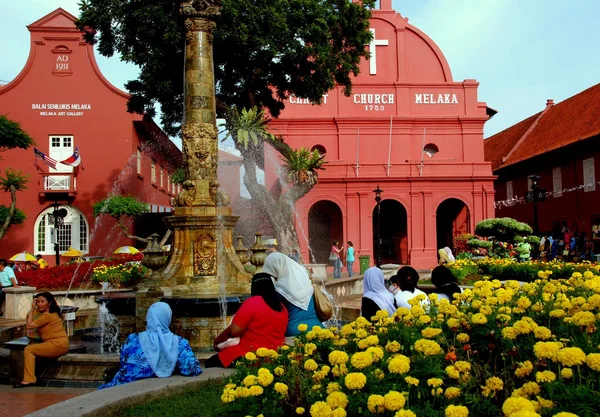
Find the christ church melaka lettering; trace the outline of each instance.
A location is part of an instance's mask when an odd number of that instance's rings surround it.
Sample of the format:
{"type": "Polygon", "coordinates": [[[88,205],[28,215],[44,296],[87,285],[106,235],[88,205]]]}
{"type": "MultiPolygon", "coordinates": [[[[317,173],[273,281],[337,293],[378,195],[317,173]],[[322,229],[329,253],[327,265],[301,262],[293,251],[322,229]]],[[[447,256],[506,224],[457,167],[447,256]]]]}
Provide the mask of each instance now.
{"type": "Polygon", "coordinates": [[[456,94],[443,93],[437,94],[427,93],[421,94],[423,93],[415,93],[415,104],[458,104],[458,100],[456,94]]]}
{"type": "Polygon", "coordinates": [[[91,104],[83,104],[79,103],[67,104],[59,104],[53,103],[39,104],[35,103],[31,105],[31,110],[43,110],[39,112],[39,116],[56,116],[79,117],[83,116],[85,110],[92,110],[91,104]]]}

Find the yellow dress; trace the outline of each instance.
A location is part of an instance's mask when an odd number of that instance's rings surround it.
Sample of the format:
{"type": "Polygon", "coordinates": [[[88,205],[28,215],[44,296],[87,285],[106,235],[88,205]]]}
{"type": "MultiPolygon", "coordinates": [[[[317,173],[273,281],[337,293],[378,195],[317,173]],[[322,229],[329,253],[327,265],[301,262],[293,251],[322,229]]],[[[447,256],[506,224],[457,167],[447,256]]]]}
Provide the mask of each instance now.
{"type": "Polygon", "coordinates": [[[35,357],[37,356],[53,358],[61,356],[67,353],[69,349],[69,340],[63,324],[63,321],[57,313],[51,313],[45,312],[40,317],[33,321],[31,326],[37,329],[39,335],[43,342],[38,344],[32,344],[27,346],[24,351],[24,374],[23,383],[35,383],[37,380],[35,374],[35,357]]]}

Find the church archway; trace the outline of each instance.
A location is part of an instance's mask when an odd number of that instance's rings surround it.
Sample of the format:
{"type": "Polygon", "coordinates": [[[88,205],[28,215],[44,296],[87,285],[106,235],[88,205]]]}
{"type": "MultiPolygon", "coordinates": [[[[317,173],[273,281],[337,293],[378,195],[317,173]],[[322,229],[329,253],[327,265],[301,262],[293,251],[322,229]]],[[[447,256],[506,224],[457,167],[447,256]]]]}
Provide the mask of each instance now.
{"type": "Polygon", "coordinates": [[[343,245],[343,218],[342,211],[338,205],[330,201],[325,200],[315,203],[309,210],[308,217],[309,262],[318,263],[329,263],[328,259],[330,254],[331,248],[334,242],[338,241],[343,245]]]}
{"type": "MultiPolygon", "coordinates": [[[[395,200],[383,200],[380,204],[380,222],[381,256],[382,264],[392,263],[399,264],[408,264],[407,211],[402,204],[395,200]]],[[[377,255],[377,241],[378,211],[376,206],[373,211],[373,253],[376,258],[377,255]]]]}
{"type": "Polygon", "coordinates": [[[438,207],[436,213],[437,247],[439,249],[447,246],[454,251],[454,241],[457,236],[464,233],[470,233],[470,214],[467,205],[461,200],[454,198],[450,198],[443,201],[438,207]]]}

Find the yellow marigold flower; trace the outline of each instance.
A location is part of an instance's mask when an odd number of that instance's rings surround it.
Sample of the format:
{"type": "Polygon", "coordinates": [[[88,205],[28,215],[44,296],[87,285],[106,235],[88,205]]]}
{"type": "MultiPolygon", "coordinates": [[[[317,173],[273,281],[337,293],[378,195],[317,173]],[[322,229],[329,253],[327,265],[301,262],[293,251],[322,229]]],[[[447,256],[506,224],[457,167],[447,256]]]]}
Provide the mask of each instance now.
{"type": "Polygon", "coordinates": [[[550,400],[547,400],[541,397],[537,396],[537,401],[540,405],[543,408],[547,408],[549,409],[554,408],[554,402],[550,400]]]}
{"type": "Polygon", "coordinates": [[[297,407],[295,411],[297,415],[298,414],[301,415],[305,413],[305,409],[302,407],[297,407]]]}
{"type": "Polygon", "coordinates": [[[313,371],[317,369],[318,368],[318,364],[313,359],[309,359],[304,362],[304,369],[308,370],[309,371],[313,371]]]}
{"type": "Polygon", "coordinates": [[[454,318],[449,318],[446,323],[449,328],[452,329],[457,328],[460,326],[460,322],[458,319],[454,318]]]}
{"type": "Polygon", "coordinates": [[[355,390],[362,389],[366,383],[366,377],[363,373],[359,372],[360,373],[350,373],[346,375],[344,382],[346,387],[349,389],[355,390]]]}
{"type": "Polygon", "coordinates": [[[568,412],[560,412],[556,414],[552,417],[579,417],[578,415],[568,412]]]}
{"type": "Polygon", "coordinates": [[[252,361],[257,359],[256,355],[252,352],[247,352],[244,357],[245,357],[246,360],[252,361]]]}
{"type": "Polygon", "coordinates": [[[362,328],[356,331],[356,337],[362,339],[366,338],[368,335],[367,331],[364,329],[362,328]]]}
{"type": "Polygon", "coordinates": [[[274,377],[269,370],[265,368],[261,368],[258,372],[258,376],[257,380],[259,384],[265,387],[269,385],[273,382],[274,378],[274,377]]]}
{"type": "Polygon", "coordinates": [[[564,310],[560,309],[555,309],[551,311],[550,310],[549,316],[555,318],[560,318],[565,316],[566,314],[564,310]]]}
{"type": "Polygon", "coordinates": [[[407,376],[406,378],[405,376],[405,380],[409,385],[418,386],[419,384],[419,379],[417,379],[413,377],[407,376]]]}
{"type": "Polygon", "coordinates": [[[283,395],[287,395],[288,391],[288,387],[287,385],[283,383],[278,382],[274,384],[274,390],[279,393],[283,395]]]}
{"type": "Polygon", "coordinates": [[[253,375],[249,375],[244,378],[242,383],[247,387],[249,387],[257,384],[257,377],[253,375]]]}
{"type": "Polygon", "coordinates": [[[562,343],[558,342],[538,342],[533,346],[534,353],[538,359],[546,359],[555,360],[559,350],[563,347],[562,343]]]}
{"type": "Polygon", "coordinates": [[[350,360],[352,365],[356,368],[359,369],[363,369],[367,367],[372,365],[373,361],[373,358],[371,354],[367,352],[358,352],[354,354],[353,354],[350,360]]]}
{"type": "Polygon", "coordinates": [[[586,360],[586,364],[593,370],[597,372],[600,372],[600,353],[590,353],[589,355],[588,353],[586,360]]]}
{"type": "Polygon", "coordinates": [[[541,390],[541,387],[535,382],[526,382],[521,388],[522,392],[527,396],[531,396],[539,394],[541,390]]]}
{"type": "Polygon", "coordinates": [[[449,400],[460,397],[461,391],[459,388],[455,387],[450,387],[445,390],[444,396],[449,400]]]}
{"type": "Polygon", "coordinates": [[[368,348],[366,352],[370,354],[372,357],[374,362],[377,362],[381,360],[384,356],[384,352],[382,348],[378,346],[373,346],[368,348]]]}
{"type": "Polygon", "coordinates": [[[331,417],[346,417],[347,415],[345,409],[339,408],[335,409],[334,409],[331,414],[331,417]]]}
{"type": "Polygon", "coordinates": [[[448,417],[468,417],[469,413],[468,408],[464,406],[460,406],[450,405],[445,409],[445,416],[448,417]]]}
{"type": "Polygon", "coordinates": [[[595,315],[591,312],[587,311],[576,312],[572,317],[566,317],[563,321],[568,322],[581,326],[591,326],[595,324],[596,319],[595,315]]]}
{"type": "Polygon", "coordinates": [[[486,380],[486,382],[485,387],[491,390],[492,391],[499,391],[503,389],[504,385],[503,380],[497,377],[491,377],[486,380]]]}
{"type": "Polygon", "coordinates": [[[434,341],[425,339],[420,339],[415,342],[414,347],[415,350],[428,356],[438,355],[443,353],[443,351],[439,344],[434,341]]]}
{"type": "Polygon", "coordinates": [[[538,413],[534,411],[526,410],[520,410],[515,413],[511,414],[511,416],[509,417],[540,417],[542,416],[538,413]]]}
{"type": "Polygon", "coordinates": [[[404,407],[406,401],[404,396],[402,393],[395,391],[389,391],[384,397],[384,404],[386,409],[391,411],[395,411],[400,409],[404,407]]]}
{"type": "Polygon", "coordinates": [[[232,389],[225,388],[221,397],[221,401],[226,404],[233,402],[236,398],[235,391],[232,389]]]}
{"type": "Polygon", "coordinates": [[[573,377],[573,370],[570,368],[563,368],[560,373],[560,374],[562,378],[569,379],[573,377]]]}
{"type": "Polygon", "coordinates": [[[423,324],[428,324],[432,321],[430,316],[426,315],[423,315],[419,317],[419,322],[423,324]]]}
{"type": "Polygon", "coordinates": [[[348,339],[342,338],[341,339],[334,341],[334,345],[339,346],[343,346],[347,345],[348,341],[346,340],[348,339]]]}
{"type": "Polygon", "coordinates": [[[274,368],[274,374],[277,376],[282,376],[284,374],[284,370],[281,366],[274,368]]]}
{"type": "Polygon", "coordinates": [[[426,338],[431,339],[435,337],[441,333],[442,331],[442,329],[436,328],[426,328],[421,331],[422,336],[426,338]]]}
{"type": "MultiPolygon", "coordinates": [[[[480,307],[479,312],[484,315],[487,316],[491,314],[492,314],[492,308],[488,305],[484,305],[480,307]]],[[[489,303],[489,298],[488,301],[489,303]]]]}
{"type": "Polygon", "coordinates": [[[552,382],[556,379],[556,375],[554,372],[550,371],[540,371],[535,373],[536,381],[540,383],[548,382],[552,382]]]}
{"type": "Polygon", "coordinates": [[[442,385],[443,385],[443,380],[438,378],[431,378],[427,380],[428,387],[429,386],[434,387],[438,387],[442,385]]]}
{"type": "Polygon", "coordinates": [[[454,365],[459,372],[470,372],[471,368],[471,364],[469,362],[463,361],[456,361],[454,365]]]}
{"type": "Polygon", "coordinates": [[[332,412],[331,408],[326,402],[322,401],[317,401],[311,406],[310,411],[311,417],[319,417],[330,416],[332,412]]]}
{"type": "Polygon", "coordinates": [[[256,356],[261,357],[266,357],[270,355],[269,349],[263,347],[256,350],[256,356]]]}
{"type": "Polygon", "coordinates": [[[471,322],[474,324],[485,324],[487,323],[487,319],[485,315],[481,313],[475,313],[471,318],[471,322]]]}
{"type": "Polygon", "coordinates": [[[410,359],[403,355],[398,355],[389,362],[388,366],[388,370],[393,373],[400,374],[407,373],[410,369],[410,359]]]}
{"type": "Polygon", "coordinates": [[[312,343],[307,343],[304,347],[304,353],[308,355],[312,355],[317,348],[316,344],[312,343]]]}
{"type": "Polygon", "coordinates": [[[534,330],[534,335],[536,339],[546,340],[551,338],[552,337],[552,333],[551,332],[548,328],[543,326],[540,326],[535,329],[534,330]]]}
{"type": "Polygon", "coordinates": [[[349,359],[347,353],[343,351],[335,350],[329,354],[328,358],[331,365],[345,364],[348,360],[349,359]]]}
{"type": "Polygon", "coordinates": [[[465,343],[469,342],[470,338],[468,334],[464,333],[461,333],[457,335],[457,341],[461,343],[465,343]]]}
{"type": "Polygon", "coordinates": [[[511,417],[515,413],[519,411],[524,410],[535,412],[535,409],[532,403],[527,399],[520,397],[510,397],[503,403],[502,410],[506,417],[511,417]]]}
{"type": "Polygon", "coordinates": [[[395,353],[399,351],[400,351],[401,347],[400,343],[396,341],[391,341],[386,344],[385,348],[388,352],[395,353]]]}
{"type": "MultiPolygon", "coordinates": [[[[398,410],[394,416],[395,417],[417,417],[417,416],[413,411],[409,410],[398,410]]],[[[433,295],[438,295],[436,294],[430,294],[430,296],[433,295]]]]}
{"type": "Polygon", "coordinates": [[[367,406],[370,412],[373,413],[384,413],[385,411],[385,401],[383,396],[375,394],[371,394],[368,398],[367,406]]]}
{"type": "Polygon", "coordinates": [[[448,376],[453,379],[458,379],[460,378],[460,374],[456,367],[452,365],[450,365],[446,367],[445,370],[448,376]]]}
{"type": "Polygon", "coordinates": [[[326,391],[329,395],[330,394],[333,392],[341,391],[341,389],[340,385],[336,382],[330,382],[327,386],[326,391]]]}
{"type": "Polygon", "coordinates": [[[517,301],[517,306],[522,309],[525,310],[530,307],[532,303],[531,303],[530,299],[524,296],[521,296],[517,301]]]}
{"type": "Polygon", "coordinates": [[[254,396],[258,396],[263,394],[264,391],[262,387],[258,385],[255,385],[249,388],[250,395],[254,396]]]}
{"type": "Polygon", "coordinates": [[[571,347],[567,348],[560,349],[557,355],[557,360],[564,366],[572,367],[573,366],[577,366],[586,363],[586,356],[584,352],[580,348],[576,347],[571,347]]]}
{"type": "Polygon", "coordinates": [[[530,361],[526,361],[524,362],[519,364],[518,368],[515,371],[515,375],[519,378],[523,378],[531,374],[533,370],[533,365],[530,361]]]}
{"type": "Polygon", "coordinates": [[[334,391],[328,395],[326,401],[327,403],[332,409],[339,408],[345,409],[348,404],[348,399],[346,394],[340,391],[334,391]]]}
{"type": "Polygon", "coordinates": [[[516,338],[518,335],[518,333],[514,328],[510,327],[505,327],[507,328],[502,329],[502,336],[507,339],[512,340],[516,339],[516,338]]]}

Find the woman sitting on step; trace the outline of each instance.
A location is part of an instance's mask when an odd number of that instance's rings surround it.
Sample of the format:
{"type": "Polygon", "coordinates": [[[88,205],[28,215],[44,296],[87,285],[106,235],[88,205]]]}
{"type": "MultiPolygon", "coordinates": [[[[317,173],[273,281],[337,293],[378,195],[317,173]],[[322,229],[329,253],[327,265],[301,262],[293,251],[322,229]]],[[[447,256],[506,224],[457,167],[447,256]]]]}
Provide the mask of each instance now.
{"type": "Polygon", "coordinates": [[[429,304],[429,300],[424,292],[417,288],[417,284],[420,278],[418,272],[413,268],[409,266],[404,266],[395,275],[390,278],[392,293],[393,294],[398,308],[403,307],[409,309],[413,306],[408,301],[420,295],[424,297],[420,302],[421,306],[425,307],[429,304]]]}
{"type": "Polygon", "coordinates": [[[361,305],[361,315],[368,320],[371,321],[372,317],[376,315],[377,311],[382,310],[387,311],[390,317],[394,314],[397,308],[394,297],[385,286],[384,276],[382,270],[376,267],[371,267],[365,271],[363,281],[364,293],[361,305]]]}
{"type": "Polygon", "coordinates": [[[314,289],[307,269],[281,253],[272,253],[266,257],[263,269],[265,272],[271,275],[276,279],[275,288],[285,306],[289,313],[289,320],[285,336],[288,337],[287,343],[293,343],[292,337],[299,335],[298,325],[306,324],[310,330],[315,326],[323,327],[323,326],[317,315],[313,294],[314,294],[314,289]]]}
{"type": "Polygon", "coordinates": [[[42,339],[43,343],[29,344],[24,350],[24,378],[21,382],[13,386],[13,388],[22,388],[36,385],[37,380],[35,374],[35,361],[36,357],[57,358],[67,353],[69,349],[69,342],[60,313],[60,309],[53,295],[48,292],[42,292],[35,296],[32,307],[26,318],[26,326],[27,330],[37,329],[39,336],[42,339]],[[33,316],[38,316],[35,320],[33,316]]]}
{"type": "Polygon", "coordinates": [[[458,280],[446,266],[439,266],[432,269],[431,280],[432,284],[436,287],[436,292],[438,295],[438,300],[446,299],[451,303],[454,299],[454,294],[462,294],[462,289],[458,285],[458,280]]]}
{"type": "MultiPolygon", "coordinates": [[[[249,352],[262,348],[275,349],[284,343],[284,336],[288,321],[288,312],[275,291],[272,276],[263,272],[253,275],[251,289],[251,297],[244,302],[234,316],[230,325],[213,340],[213,347],[218,353],[209,358],[206,363],[206,367],[230,367],[234,361],[249,352]],[[219,350],[220,344],[233,338],[239,338],[239,342],[219,350]]],[[[288,258],[292,262],[296,263],[292,259],[288,258]]]]}
{"type": "Polygon", "coordinates": [[[121,350],[120,367],[110,382],[102,385],[99,389],[111,387],[142,379],[154,377],[164,378],[169,377],[175,372],[185,376],[196,376],[202,373],[199,362],[192,351],[187,340],[172,333],[169,329],[171,323],[172,311],[169,305],[163,302],[157,302],[150,306],[146,314],[147,327],[146,331],[129,335],[121,350]]]}

